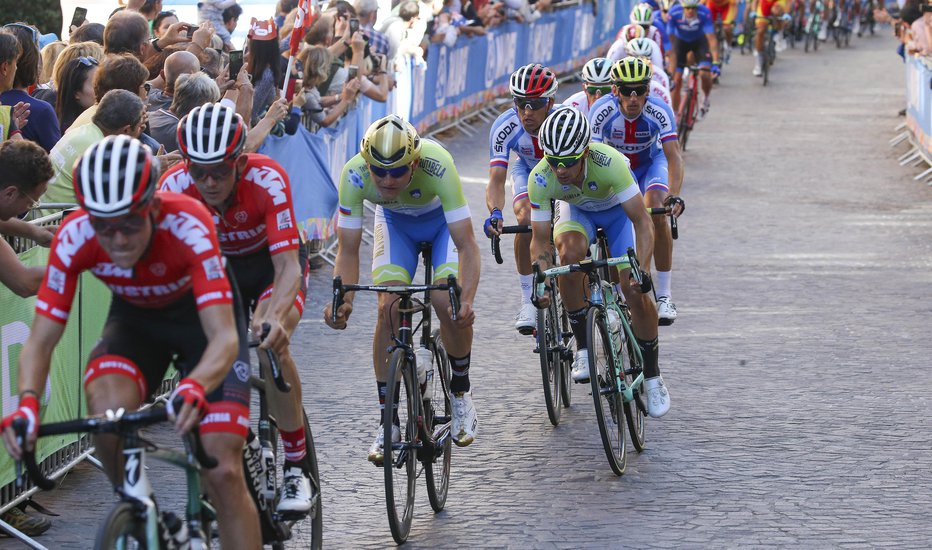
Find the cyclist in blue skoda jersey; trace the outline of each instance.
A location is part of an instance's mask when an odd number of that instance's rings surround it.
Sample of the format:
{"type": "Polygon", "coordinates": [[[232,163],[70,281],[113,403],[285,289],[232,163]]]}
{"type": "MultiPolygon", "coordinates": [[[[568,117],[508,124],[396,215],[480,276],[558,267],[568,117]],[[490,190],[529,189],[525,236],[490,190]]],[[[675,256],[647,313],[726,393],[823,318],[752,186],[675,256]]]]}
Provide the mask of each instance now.
{"type": "MultiPolygon", "coordinates": [[[[591,107],[589,117],[592,130],[592,142],[605,142],[626,155],[648,207],[672,206],[674,215],[679,216],[683,211],[685,204],[679,196],[683,180],[683,165],[678,142],[673,111],[659,100],[648,97],[652,71],[650,63],[642,58],[628,57],[618,62],[612,67],[613,93],[600,99],[591,107]]],[[[678,316],[671,297],[672,236],[665,218],[657,216],[653,220],[655,237],[653,258],[656,271],[655,285],[657,297],[657,307],[661,325],[671,325],[678,316]]]]}
{"type": "Polygon", "coordinates": [[[674,110],[678,112],[681,86],[684,68],[690,65],[689,54],[693,54],[694,58],[693,63],[699,64],[704,98],[699,116],[705,116],[711,103],[709,98],[712,87],[712,73],[720,75],[720,61],[718,57],[718,46],[710,10],[698,0],[681,0],[680,4],[674,6],[670,9],[667,30],[673,43],[676,61],[676,71],[674,77],[674,88],[676,92],[673,98],[674,110]]]}

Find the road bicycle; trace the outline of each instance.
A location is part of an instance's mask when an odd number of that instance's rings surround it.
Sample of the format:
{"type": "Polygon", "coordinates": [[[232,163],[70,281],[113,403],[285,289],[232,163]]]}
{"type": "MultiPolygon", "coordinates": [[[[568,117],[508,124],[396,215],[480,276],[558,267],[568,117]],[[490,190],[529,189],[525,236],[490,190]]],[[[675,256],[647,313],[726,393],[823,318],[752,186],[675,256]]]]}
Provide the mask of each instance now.
{"type": "Polygon", "coordinates": [[[404,543],[410,531],[414,507],[416,480],[423,472],[426,482],[429,501],[434,511],[439,513],[443,510],[448,495],[451,466],[452,438],[451,367],[438,330],[431,330],[430,291],[448,291],[455,321],[459,307],[459,289],[455,276],[450,275],[444,284],[432,284],[431,245],[425,242],[419,245],[425,268],[425,285],[371,285],[343,284],[340,277],[334,277],[332,311],[337,312],[346,292],[367,291],[397,295],[399,318],[397,331],[392,327],[393,345],[390,349],[389,372],[383,418],[384,440],[384,459],[380,465],[384,472],[387,511],[391,533],[396,543],[404,543]],[[416,362],[414,335],[419,329],[421,334],[419,348],[429,350],[436,368],[416,362]],[[401,440],[393,443],[393,431],[396,424],[401,430],[401,440]],[[413,321],[419,312],[422,317],[416,326],[413,321]],[[416,294],[424,294],[423,300],[415,298],[416,294]],[[395,410],[398,415],[397,425],[394,418],[395,410]]]}
{"type": "MultiPolygon", "coordinates": [[[[556,285],[551,280],[548,284],[552,297],[551,304],[546,308],[538,308],[534,352],[539,357],[545,401],[549,420],[554,427],[559,424],[562,408],[571,406],[571,376],[574,342],[568,316],[563,305],[556,285]]],[[[527,224],[501,227],[502,234],[530,233],[532,229],[527,224]]],[[[494,234],[491,238],[493,255],[498,264],[503,263],[500,250],[500,237],[494,234]]],[[[536,298],[532,293],[532,301],[536,303],[536,298]]]]}
{"type": "Polygon", "coordinates": [[[587,273],[587,298],[588,305],[586,332],[591,387],[601,439],[611,469],[617,475],[623,475],[626,467],[627,440],[625,436],[626,423],[633,446],[638,451],[644,450],[645,440],[646,393],[643,386],[643,358],[633,332],[631,316],[627,306],[621,301],[609,270],[612,266],[629,265],[636,281],[641,285],[640,268],[633,249],[629,248],[625,257],[608,258],[608,240],[600,227],[597,231],[597,241],[590,249],[590,258],[581,262],[542,271],[535,265],[535,293],[538,297],[544,295],[546,279],[576,272],[587,273]]]}
{"type": "Polygon", "coordinates": [[[766,86],[769,82],[770,67],[774,64],[777,55],[775,38],[778,31],[776,25],[781,18],[776,16],[767,16],[768,25],[765,45],[763,53],[764,57],[761,65],[763,80],[763,85],[766,86]]]}
{"type": "Polygon", "coordinates": [[[808,53],[810,46],[814,52],[818,50],[820,40],[819,37],[823,24],[823,14],[825,6],[822,0],[815,0],[812,11],[806,25],[805,32],[805,38],[804,51],[808,53]]]}
{"type": "Polygon", "coordinates": [[[841,0],[841,6],[836,6],[833,13],[832,22],[832,34],[837,48],[841,48],[850,44],[850,36],[852,32],[852,2],[858,0],[841,0]]]}
{"type": "Polygon", "coordinates": [[[691,65],[685,69],[683,79],[686,84],[683,91],[680,102],[677,120],[677,130],[681,148],[685,151],[689,136],[698,118],[699,112],[699,92],[700,86],[698,65],[691,65]]]}
{"type": "Polygon", "coordinates": [[[876,30],[876,23],[874,11],[876,7],[874,0],[860,0],[860,24],[857,35],[860,38],[863,34],[866,28],[871,35],[874,35],[876,30]]]}

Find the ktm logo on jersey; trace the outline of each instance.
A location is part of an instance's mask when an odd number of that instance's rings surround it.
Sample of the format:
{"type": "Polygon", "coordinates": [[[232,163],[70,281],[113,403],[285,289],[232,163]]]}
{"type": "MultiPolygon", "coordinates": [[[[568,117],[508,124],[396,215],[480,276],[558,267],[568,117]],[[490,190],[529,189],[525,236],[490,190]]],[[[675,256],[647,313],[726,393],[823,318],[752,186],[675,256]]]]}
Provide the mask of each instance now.
{"type": "Polygon", "coordinates": [[[94,238],[95,233],[86,215],[72,223],[68,223],[58,232],[59,240],[55,250],[58,257],[65,267],[70,267],[73,257],[83,246],[88,241],[94,238]]]}
{"type": "Polygon", "coordinates": [[[211,250],[213,245],[209,237],[209,230],[201,221],[194,216],[186,212],[180,212],[178,213],[168,213],[159,226],[159,229],[167,229],[177,238],[189,246],[198,254],[211,250]]]}
{"type": "Polygon", "coordinates": [[[100,263],[91,268],[91,272],[100,277],[121,278],[132,278],[133,274],[133,270],[130,268],[122,268],[112,263],[100,263]]]}
{"type": "Polygon", "coordinates": [[[252,167],[247,173],[245,177],[246,181],[251,181],[264,188],[272,198],[274,206],[284,204],[287,200],[287,196],[285,192],[285,184],[281,175],[278,171],[267,167],[252,167]]]}
{"type": "Polygon", "coordinates": [[[182,193],[193,184],[193,180],[187,170],[181,169],[167,175],[161,186],[162,190],[171,192],[182,193]]]}

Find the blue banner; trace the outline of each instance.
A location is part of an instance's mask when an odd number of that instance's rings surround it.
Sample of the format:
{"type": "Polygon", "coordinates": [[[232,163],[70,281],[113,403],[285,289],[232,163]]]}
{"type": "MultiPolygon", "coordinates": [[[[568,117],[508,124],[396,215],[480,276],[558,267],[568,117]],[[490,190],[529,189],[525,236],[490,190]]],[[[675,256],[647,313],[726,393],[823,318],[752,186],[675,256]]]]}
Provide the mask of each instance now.
{"type": "Polygon", "coordinates": [[[916,142],[932,157],[932,60],[917,56],[908,56],[906,60],[907,125],[914,135],[916,142]]]}

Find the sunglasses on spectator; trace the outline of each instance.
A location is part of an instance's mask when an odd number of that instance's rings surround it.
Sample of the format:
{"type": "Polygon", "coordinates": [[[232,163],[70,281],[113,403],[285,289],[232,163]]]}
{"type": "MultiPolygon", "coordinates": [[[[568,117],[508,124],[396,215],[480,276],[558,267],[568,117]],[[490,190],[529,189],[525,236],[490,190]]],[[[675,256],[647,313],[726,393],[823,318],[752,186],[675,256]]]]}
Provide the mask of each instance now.
{"type": "Polygon", "coordinates": [[[649,86],[635,86],[615,84],[619,95],[620,96],[628,97],[633,96],[638,96],[638,97],[647,95],[649,91],[649,86]]]}
{"type": "Polygon", "coordinates": [[[90,222],[92,227],[98,235],[106,238],[111,238],[118,232],[126,236],[134,235],[140,232],[145,225],[147,215],[147,211],[125,216],[116,220],[111,220],[103,218],[90,217],[90,222]]]}
{"type": "Polygon", "coordinates": [[[514,103],[519,110],[530,109],[536,111],[547,107],[550,98],[545,98],[523,99],[515,98],[514,103]]]}
{"type": "Polygon", "coordinates": [[[210,176],[215,180],[223,179],[229,176],[233,171],[235,166],[233,162],[224,162],[211,167],[188,162],[187,166],[190,176],[195,180],[204,180],[210,176]]]}
{"type": "Polygon", "coordinates": [[[36,199],[35,199],[29,194],[28,194],[21,190],[19,190],[20,194],[27,198],[31,201],[30,209],[35,209],[39,207],[40,205],[40,201],[36,199]]]}
{"type": "Polygon", "coordinates": [[[395,178],[401,177],[407,174],[410,169],[410,166],[406,165],[393,168],[384,168],[370,164],[369,167],[373,175],[380,178],[388,176],[395,178]]]}
{"type": "Polygon", "coordinates": [[[75,59],[83,65],[88,67],[100,65],[97,59],[93,57],[82,56],[75,59]]]}
{"type": "Polygon", "coordinates": [[[582,158],[585,152],[576,155],[558,156],[545,155],[545,159],[552,169],[556,169],[560,167],[565,168],[570,168],[576,165],[582,158]]]}
{"type": "Polygon", "coordinates": [[[586,92],[590,95],[600,94],[605,95],[611,92],[611,86],[586,86],[586,92]]]}
{"type": "Polygon", "coordinates": [[[3,28],[12,28],[10,27],[18,28],[22,28],[27,30],[32,33],[33,40],[38,46],[39,42],[39,36],[38,31],[34,28],[30,26],[20,23],[10,23],[3,26],[3,28]]]}

